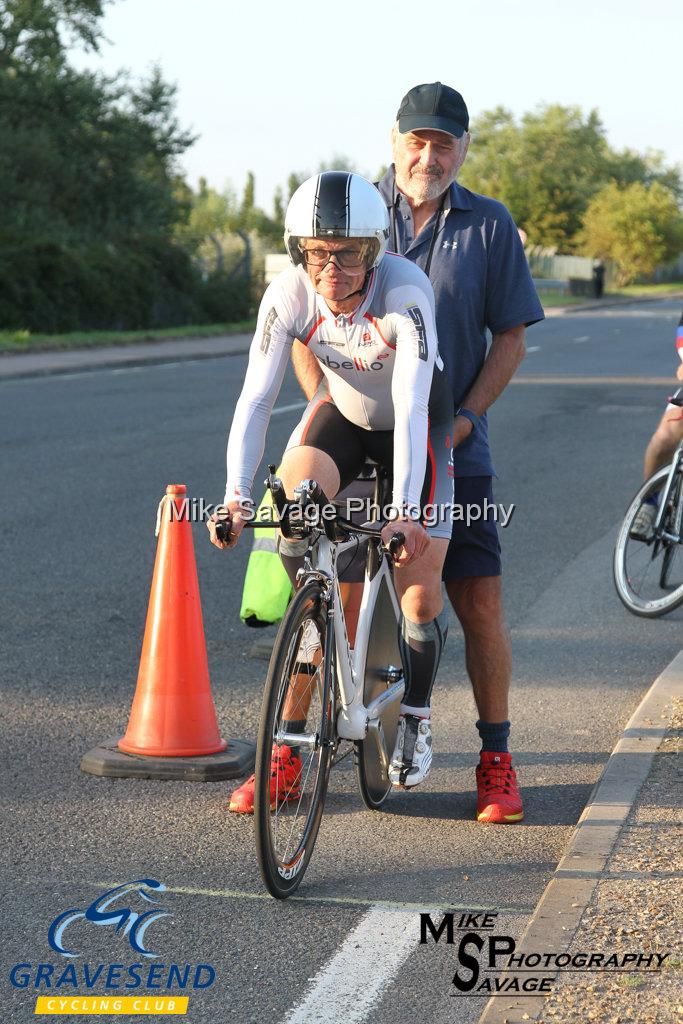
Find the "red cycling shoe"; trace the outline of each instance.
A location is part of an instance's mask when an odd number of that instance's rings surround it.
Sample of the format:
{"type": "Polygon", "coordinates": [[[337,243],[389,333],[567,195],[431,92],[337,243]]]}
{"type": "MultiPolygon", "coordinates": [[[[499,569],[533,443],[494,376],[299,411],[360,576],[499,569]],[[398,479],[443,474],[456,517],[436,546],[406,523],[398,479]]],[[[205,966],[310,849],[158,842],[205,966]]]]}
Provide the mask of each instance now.
{"type": "MultiPolygon", "coordinates": [[[[301,759],[297,756],[292,756],[290,747],[284,744],[278,747],[275,743],[272,748],[270,790],[271,804],[271,811],[275,810],[277,804],[298,799],[300,795],[299,783],[302,767],[301,759]]],[[[255,775],[251,775],[249,779],[233,792],[230,799],[229,810],[238,813],[250,814],[254,812],[254,801],[255,775]]]]}
{"type": "Polygon", "coordinates": [[[476,769],[477,791],[478,795],[476,820],[481,822],[496,823],[514,823],[522,820],[524,816],[522,801],[517,785],[515,770],[511,767],[511,754],[486,751],[480,753],[480,762],[476,769]]]}

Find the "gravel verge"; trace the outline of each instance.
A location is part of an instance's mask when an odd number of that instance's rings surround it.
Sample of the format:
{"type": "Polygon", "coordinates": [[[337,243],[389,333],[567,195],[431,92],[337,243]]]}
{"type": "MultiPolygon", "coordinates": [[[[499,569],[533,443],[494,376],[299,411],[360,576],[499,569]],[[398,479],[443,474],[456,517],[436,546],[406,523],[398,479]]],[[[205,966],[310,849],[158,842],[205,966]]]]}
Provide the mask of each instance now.
{"type": "Polygon", "coordinates": [[[575,1024],[580,1021],[595,1021],[601,1024],[672,1024],[683,1021],[683,864],[683,804],[680,754],[683,747],[683,699],[675,699],[672,723],[655,756],[653,766],[615,846],[606,869],[585,912],[570,947],[570,953],[652,953],[667,954],[660,971],[632,973],[565,973],[560,976],[538,1020],[542,1024],[575,1024]]]}

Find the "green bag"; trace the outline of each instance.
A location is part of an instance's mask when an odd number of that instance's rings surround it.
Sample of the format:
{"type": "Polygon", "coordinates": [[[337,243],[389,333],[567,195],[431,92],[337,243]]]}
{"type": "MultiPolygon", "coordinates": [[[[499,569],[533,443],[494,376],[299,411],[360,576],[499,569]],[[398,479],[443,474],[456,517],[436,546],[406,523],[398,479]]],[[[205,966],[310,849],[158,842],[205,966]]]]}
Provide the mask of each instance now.
{"type": "MultiPolygon", "coordinates": [[[[253,530],[254,539],[245,577],[240,614],[240,618],[250,627],[263,627],[280,621],[284,615],[292,595],[293,589],[276,549],[275,528],[258,527],[253,530]]],[[[266,509],[272,509],[272,495],[268,489],[261,502],[257,514],[266,509]]]]}

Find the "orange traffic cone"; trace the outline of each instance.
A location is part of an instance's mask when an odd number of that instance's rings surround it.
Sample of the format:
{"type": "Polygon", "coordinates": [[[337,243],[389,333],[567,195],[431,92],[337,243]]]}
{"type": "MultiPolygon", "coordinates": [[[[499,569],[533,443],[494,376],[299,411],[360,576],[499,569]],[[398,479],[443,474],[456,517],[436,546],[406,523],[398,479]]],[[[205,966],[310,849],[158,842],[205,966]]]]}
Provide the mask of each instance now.
{"type": "Polygon", "coordinates": [[[227,778],[243,774],[254,745],[232,741],[230,753],[216,759],[229,745],[220,736],[210,684],[199,589],[190,521],[185,508],[186,486],[180,484],[168,486],[159,508],[159,536],[136,690],[126,734],[117,744],[119,755],[106,744],[102,747],[111,768],[125,768],[131,754],[144,759],[149,771],[96,770],[92,765],[94,751],[84,757],[81,767],[97,774],[143,774],[147,777],[184,778],[227,778]],[[149,762],[157,760],[156,771],[149,762]]]}
{"type": "Polygon", "coordinates": [[[169,485],[160,507],[160,531],[136,690],[126,736],[117,744],[123,752],[152,756],[181,757],[211,754],[224,750],[228,744],[220,737],[211,690],[191,526],[182,504],[186,494],[186,485],[169,485]]]}

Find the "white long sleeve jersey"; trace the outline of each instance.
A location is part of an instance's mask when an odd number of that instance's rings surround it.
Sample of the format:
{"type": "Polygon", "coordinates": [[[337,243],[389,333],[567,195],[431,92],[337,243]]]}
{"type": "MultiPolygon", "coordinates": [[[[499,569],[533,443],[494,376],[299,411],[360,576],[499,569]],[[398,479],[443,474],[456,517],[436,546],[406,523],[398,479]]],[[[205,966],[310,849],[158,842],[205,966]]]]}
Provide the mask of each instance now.
{"type": "Polygon", "coordinates": [[[251,499],[254,477],[263,456],[267,426],[282,383],[294,339],[299,338],[317,357],[332,401],[346,419],[367,430],[394,430],[393,503],[396,508],[418,508],[424,478],[427,454],[429,400],[433,376],[441,378],[439,392],[448,387],[438,351],[432,286],[424,273],[408,259],[389,253],[372,273],[363,301],[352,314],[334,316],[301,267],[292,267],[278,276],[267,288],[260,305],[256,331],[250,349],[247,372],[230,431],[227,450],[227,480],[225,501],[251,499]]]}

